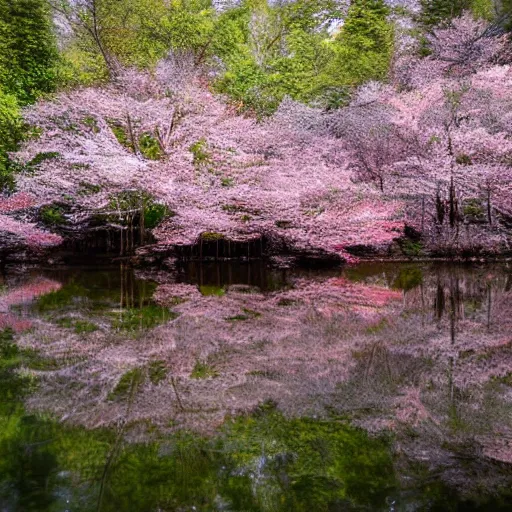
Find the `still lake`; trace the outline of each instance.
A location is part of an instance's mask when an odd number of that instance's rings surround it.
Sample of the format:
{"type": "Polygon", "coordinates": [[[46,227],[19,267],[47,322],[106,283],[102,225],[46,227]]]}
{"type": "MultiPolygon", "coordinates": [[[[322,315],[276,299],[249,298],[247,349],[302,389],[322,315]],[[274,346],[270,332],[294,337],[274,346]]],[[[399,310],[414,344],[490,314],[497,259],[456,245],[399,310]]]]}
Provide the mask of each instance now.
{"type": "Polygon", "coordinates": [[[0,277],[0,511],[411,511],[512,510],[512,265],[466,265],[423,263],[366,263],[341,269],[279,269],[256,262],[190,262],[167,272],[138,271],[124,265],[7,268],[0,277]]]}

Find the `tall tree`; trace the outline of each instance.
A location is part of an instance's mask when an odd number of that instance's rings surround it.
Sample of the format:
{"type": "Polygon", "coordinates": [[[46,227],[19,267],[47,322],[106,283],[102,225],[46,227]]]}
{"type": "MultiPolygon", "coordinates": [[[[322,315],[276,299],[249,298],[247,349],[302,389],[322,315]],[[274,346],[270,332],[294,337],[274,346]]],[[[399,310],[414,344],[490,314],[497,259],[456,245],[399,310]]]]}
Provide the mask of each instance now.
{"type": "Polygon", "coordinates": [[[394,48],[394,26],[388,21],[389,9],[383,0],[352,0],[349,10],[340,31],[333,44],[334,55],[327,70],[327,75],[333,85],[356,86],[368,80],[379,80],[387,77],[394,48]]]}
{"type": "Polygon", "coordinates": [[[0,193],[6,190],[12,190],[14,186],[11,163],[9,159],[9,152],[14,151],[21,137],[21,122],[17,100],[13,95],[5,94],[0,88],[0,193]]]}
{"type": "Polygon", "coordinates": [[[208,43],[212,25],[211,19],[214,11],[210,0],[174,0],[170,2],[163,0],[50,0],[52,7],[65,21],[71,29],[74,36],[70,47],[79,48],[78,68],[88,61],[102,61],[103,67],[109,77],[115,77],[123,66],[151,67],[170,50],[191,50],[200,54],[208,43]]]}
{"type": "Polygon", "coordinates": [[[46,0],[0,0],[0,84],[6,93],[14,94],[23,105],[34,101],[40,94],[50,92],[56,87],[56,67],[58,55],[49,6],[46,0]]]}

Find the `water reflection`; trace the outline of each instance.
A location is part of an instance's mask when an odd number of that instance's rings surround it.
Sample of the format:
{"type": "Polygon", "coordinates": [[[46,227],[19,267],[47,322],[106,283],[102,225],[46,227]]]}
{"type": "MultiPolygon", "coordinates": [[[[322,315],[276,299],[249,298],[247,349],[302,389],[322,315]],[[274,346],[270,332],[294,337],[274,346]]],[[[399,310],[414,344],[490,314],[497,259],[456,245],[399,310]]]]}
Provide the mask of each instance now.
{"type": "Polygon", "coordinates": [[[238,286],[246,286],[249,292],[250,289],[267,293],[290,288],[295,280],[301,277],[317,279],[340,275],[340,270],[335,268],[318,269],[296,268],[279,268],[270,266],[263,260],[229,261],[187,261],[178,267],[177,281],[197,285],[200,291],[205,295],[223,295],[227,289],[238,286]]]}
{"type": "Polygon", "coordinates": [[[62,327],[73,329],[78,334],[93,332],[99,329],[112,329],[130,331],[147,329],[174,318],[174,314],[166,308],[156,305],[152,299],[157,283],[136,278],[133,269],[125,265],[118,266],[61,268],[53,269],[32,269],[21,276],[13,275],[6,296],[0,298],[0,312],[3,304],[10,310],[10,325],[5,318],[6,327],[17,328],[20,322],[40,317],[62,327]]]}
{"type": "Polygon", "coordinates": [[[510,510],[512,475],[512,411],[510,395],[512,359],[512,324],[511,273],[507,265],[472,267],[440,265],[366,265],[334,272],[278,271],[259,266],[191,266],[176,276],[145,280],[128,268],[34,270],[30,273],[5,275],[0,295],[0,313],[5,324],[0,339],[0,510],[283,510],[510,510]]]}

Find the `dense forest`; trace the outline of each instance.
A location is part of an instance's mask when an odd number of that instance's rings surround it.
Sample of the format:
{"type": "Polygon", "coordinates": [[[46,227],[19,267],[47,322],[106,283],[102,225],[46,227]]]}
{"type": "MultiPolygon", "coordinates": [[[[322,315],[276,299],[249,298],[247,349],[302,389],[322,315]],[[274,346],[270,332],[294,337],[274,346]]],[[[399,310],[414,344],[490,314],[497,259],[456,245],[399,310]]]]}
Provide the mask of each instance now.
{"type": "Polygon", "coordinates": [[[116,249],[125,252],[147,241],[146,233],[151,230],[160,247],[192,248],[200,240],[225,252],[225,240],[244,243],[263,238],[281,246],[349,260],[359,254],[418,255],[498,255],[510,251],[512,157],[511,2],[487,0],[245,0],[239,1],[183,0],[1,0],[0,23],[0,210],[3,254],[56,245],[69,238],[102,241],[118,231],[116,249]]]}

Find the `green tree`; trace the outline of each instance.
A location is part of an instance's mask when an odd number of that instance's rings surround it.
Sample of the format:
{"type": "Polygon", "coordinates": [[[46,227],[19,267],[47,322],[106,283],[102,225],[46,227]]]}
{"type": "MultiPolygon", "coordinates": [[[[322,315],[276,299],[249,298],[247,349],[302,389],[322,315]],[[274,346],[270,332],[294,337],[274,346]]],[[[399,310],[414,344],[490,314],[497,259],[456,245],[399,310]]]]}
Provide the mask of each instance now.
{"type": "Polygon", "coordinates": [[[9,152],[15,150],[22,134],[22,125],[17,100],[13,95],[5,94],[0,88],[0,192],[7,190],[12,190],[14,187],[14,181],[12,163],[9,158],[9,152]]]}
{"type": "Polygon", "coordinates": [[[383,0],[354,0],[351,4],[342,28],[331,46],[333,54],[322,78],[323,87],[337,88],[344,87],[354,87],[369,80],[383,80],[387,77],[394,48],[394,27],[388,20],[389,10],[383,0]]]}
{"type": "Polygon", "coordinates": [[[497,9],[500,20],[507,30],[512,30],[512,0],[501,0],[498,5],[498,9],[497,9]]]}
{"type": "Polygon", "coordinates": [[[261,115],[272,114],[286,94],[300,101],[311,101],[318,91],[317,78],[328,62],[330,51],[326,42],[329,38],[328,29],[330,22],[340,17],[336,3],[330,0],[301,0],[285,3],[271,3],[264,0],[247,0],[238,7],[225,12],[219,17],[214,44],[215,55],[219,57],[225,69],[216,82],[217,90],[230,96],[241,110],[252,110],[261,115]]]}
{"type": "Polygon", "coordinates": [[[0,0],[0,85],[6,93],[14,94],[22,105],[35,101],[39,95],[53,91],[56,85],[58,54],[49,7],[46,0],[0,0]]]}
{"type": "Polygon", "coordinates": [[[51,0],[54,10],[64,17],[73,31],[74,37],[65,49],[65,55],[70,66],[69,74],[71,82],[89,83],[97,80],[115,76],[123,66],[135,66],[141,68],[151,68],[170,50],[189,50],[198,54],[205,53],[211,42],[214,12],[210,0],[173,0],[169,2],[162,0],[51,0]]]}
{"type": "Polygon", "coordinates": [[[448,21],[453,18],[461,16],[465,10],[473,13],[477,17],[490,20],[495,14],[495,3],[491,0],[421,0],[421,11],[420,20],[422,24],[428,27],[437,25],[448,21]]]}

